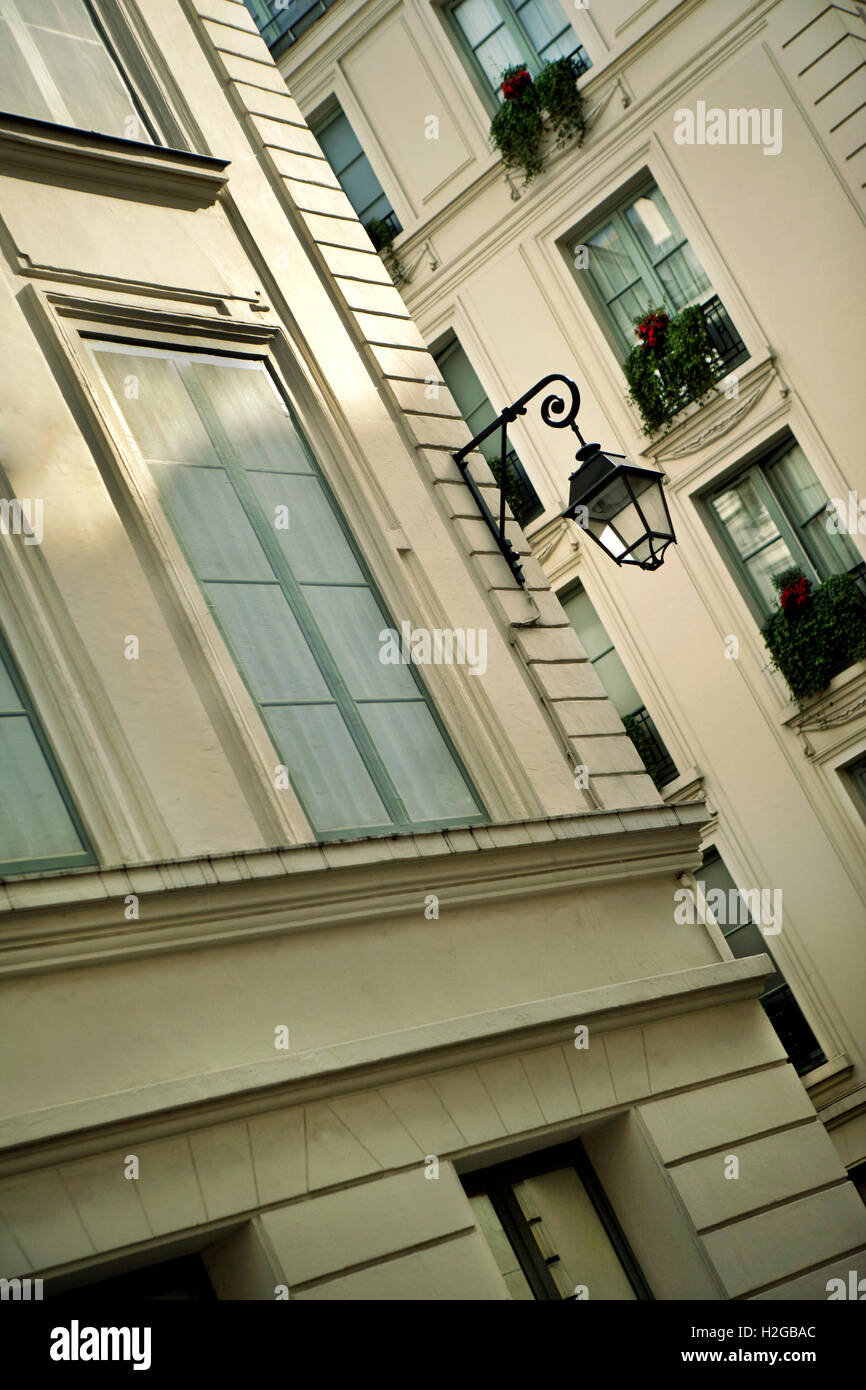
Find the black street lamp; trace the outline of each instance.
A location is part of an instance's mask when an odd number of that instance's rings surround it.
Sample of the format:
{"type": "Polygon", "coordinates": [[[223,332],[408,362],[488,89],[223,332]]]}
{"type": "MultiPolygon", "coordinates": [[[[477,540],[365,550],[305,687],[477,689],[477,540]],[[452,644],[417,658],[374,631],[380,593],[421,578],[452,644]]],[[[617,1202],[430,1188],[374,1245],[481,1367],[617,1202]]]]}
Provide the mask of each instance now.
{"type": "Polygon", "coordinates": [[[662,563],[667,546],[676,541],[660,473],[631,464],[623,455],[604,453],[597,443],[584,446],[575,456],[582,466],[570,477],[569,505],[562,515],[576,521],[618,565],[634,565],[647,570],[657,569],[662,563]]]}
{"type": "Polygon", "coordinates": [[[539,381],[453,456],[502,554],[519,584],[525,584],[519,556],[505,533],[507,428],[518,416],[525,415],[527,402],[552,382],[565,384],[571,399],[567,408],[564,397],[551,392],[540,404],[541,420],[552,428],[570,427],[582,446],[576,455],[581,467],[571,475],[569,505],[562,514],[584,529],[618,565],[629,564],[650,570],[660,567],[667,546],[676,540],[659,473],[629,463],[624,456],[604,453],[598,444],[586,444],[576,423],[581,397],[575,383],[561,374],[550,374],[539,381]],[[469,470],[468,454],[498,429],[500,433],[499,516],[495,518],[469,470]]]}

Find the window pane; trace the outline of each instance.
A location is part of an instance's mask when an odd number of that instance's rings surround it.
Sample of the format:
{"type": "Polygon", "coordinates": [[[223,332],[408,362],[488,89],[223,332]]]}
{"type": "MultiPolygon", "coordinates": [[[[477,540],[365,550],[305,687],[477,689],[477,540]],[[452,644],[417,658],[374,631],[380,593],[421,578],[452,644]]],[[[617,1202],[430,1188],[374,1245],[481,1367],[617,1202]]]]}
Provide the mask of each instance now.
{"type": "Polygon", "coordinates": [[[262,363],[246,364],[228,362],[218,365],[193,361],[191,370],[196,382],[204,387],[229,445],[245,468],[312,473],[310,459],[286,406],[262,363]]]}
{"type": "Polygon", "coordinates": [[[23,707],[12,682],[2,662],[0,662],[0,712],[7,711],[20,711],[23,707]]]}
{"type": "Polygon", "coordinates": [[[177,366],[167,358],[105,344],[92,346],[100,368],[142,455],[147,459],[197,463],[220,463],[217,454],[185,387],[177,366]]]}
{"type": "Polygon", "coordinates": [[[273,579],[273,572],[226,473],[220,469],[167,464],[151,464],[151,471],[156,479],[161,501],[200,579],[205,580],[228,579],[238,580],[273,579]]]}
{"type": "Polygon", "coordinates": [[[493,0],[464,0],[453,8],[453,13],[471,46],[475,48],[495,30],[503,25],[503,19],[493,0]]]}
{"type": "Polygon", "coordinates": [[[586,652],[591,661],[595,661],[600,656],[611,649],[612,644],[586,592],[582,589],[562,599],[562,605],[586,652]]]}
{"type": "MultiPolygon", "coordinates": [[[[735,912],[737,922],[747,915],[747,906],[738,894],[734,900],[728,899],[727,918],[727,925],[721,924],[726,941],[734,956],[738,959],[767,953],[772,958],[766,939],[760,928],[751,921],[741,926],[731,924],[735,912]]],[[[784,977],[776,970],[767,978],[762,992],[766,993],[784,983],[784,977]]]]}
{"type": "Polygon", "coordinates": [[[491,1250],[512,1299],[518,1301],[533,1301],[533,1294],[513,1249],[497,1216],[489,1197],[485,1194],[478,1194],[469,1198],[476,1223],[491,1250]]]}
{"type": "Polygon", "coordinates": [[[779,536],[778,528],[766,507],[751,476],[746,474],[729,489],[712,500],[713,508],[741,557],[745,558],[755,553],[779,536]]]}
{"type": "Polygon", "coordinates": [[[53,33],[33,26],[28,26],[70,117],[71,124],[80,128],[150,143],[150,137],[113,60],[98,37],[90,41],[53,33]]]}
{"type": "Polygon", "coordinates": [[[755,586],[768,613],[777,606],[778,596],[774,580],[796,563],[786,543],[780,539],[746,562],[745,566],[755,586]]]}
{"type": "Polygon", "coordinates": [[[267,720],[309,817],[314,825],[323,831],[338,830],[348,826],[370,828],[389,824],[391,819],[380,798],[340,714],[335,705],[270,707],[266,712],[267,720]]]}
{"type": "Polygon", "coordinates": [[[501,84],[503,70],[509,66],[526,63],[529,52],[522,52],[512,33],[505,25],[502,12],[491,0],[464,0],[453,7],[452,12],[492,87],[497,90],[501,84]]]}
{"type": "Polygon", "coordinates": [[[384,191],[345,114],[341,111],[319,128],[314,133],[336,177],[360,219],[364,222],[391,217],[396,231],[400,229],[384,191]]]}
{"type": "Polygon", "coordinates": [[[613,650],[594,663],[594,669],[602,684],[608,697],[621,718],[643,708],[643,702],[632,682],[617,651],[613,650]]]}
{"type": "Polygon", "coordinates": [[[682,231],[657,187],[638,198],[624,209],[625,216],[645,252],[654,264],[686,240],[682,231]]]}
{"type": "Polygon", "coordinates": [[[824,578],[833,573],[843,573],[858,566],[861,557],[850,537],[844,533],[837,533],[828,529],[827,495],[799,445],[795,444],[768,471],[773,486],[784,502],[786,513],[794,523],[801,525],[808,549],[816,562],[820,574],[824,578]]]}
{"type": "Polygon", "coordinates": [[[83,0],[2,0],[4,50],[8,60],[0,63],[0,105],[9,111],[150,143],[151,139],[124,79],[102,39],[83,0]]]}
{"type": "Polygon", "coordinates": [[[13,36],[13,28],[0,16],[0,108],[18,115],[51,122],[53,118],[51,109],[13,36]]]}
{"type": "Polygon", "coordinates": [[[249,474],[249,479],[271,525],[277,506],[288,506],[288,529],[274,528],[274,535],[298,582],[333,582],[364,583],[363,575],[355,559],[347,538],[317,478],[254,471],[249,474]]]}
{"type": "Polygon", "coordinates": [[[538,53],[547,61],[566,55],[579,45],[577,37],[565,19],[562,7],[557,0],[525,0],[524,4],[516,4],[515,11],[517,17],[538,53]],[[553,42],[561,37],[563,41],[558,44],[553,42]]]}
{"type": "Polygon", "coordinates": [[[657,265],[656,269],[664,287],[668,308],[676,312],[700,299],[710,287],[710,282],[689,244],[685,243],[657,265]]]}
{"type": "Polygon", "coordinates": [[[378,635],[389,626],[368,588],[314,586],[306,585],[304,594],[319,628],[354,698],[397,697],[419,698],[419,691],[408,665],[384,664],[378,659],[383,647],[378,635]]]}
{"type": "Polygon", "coordinates": [[[359,708],[412,819],[422,821],[472,816],[478,809],[425,703],[418,700],[411,703],[362,704],[359,708]]]}
{"type": "Polygon", "coordinates": [[[634,1300],[636,1295],[607,1233],[575,1169],[567,1168],[523,1180],[514,1185],[514,1193],[544,1258],[559,1257],[548,1266],[562,1297],[573,1297],[577,1285],[586,1286],[591,1301],[634,1300]]]}
{"type": "Polygon", "coordinates": [[[0,856],[4,862],[33,861],[35,865],[43,859],[84,853],[82,845],[27,715],[23,713],[0,718],[0,856]]]}
{"type": "Polygon", "coordinates": [[[588,257],[588,268],[593,280],[606,302],[630,286],[642,285],[649,302],[652,298],[652,290],[649,284],[643,281],[639,264],[632,249],[620,234],[615,224],[610,222],[590,237],[586,244],[591,248],[588,257]]]}
{"type": "Polygon", "coordinates": [[[229,642],[257,700],[261,702],[333,698],[330,691],[283,593],[277,584],[221,584],[206,584],[206,592],[229,642]]]}

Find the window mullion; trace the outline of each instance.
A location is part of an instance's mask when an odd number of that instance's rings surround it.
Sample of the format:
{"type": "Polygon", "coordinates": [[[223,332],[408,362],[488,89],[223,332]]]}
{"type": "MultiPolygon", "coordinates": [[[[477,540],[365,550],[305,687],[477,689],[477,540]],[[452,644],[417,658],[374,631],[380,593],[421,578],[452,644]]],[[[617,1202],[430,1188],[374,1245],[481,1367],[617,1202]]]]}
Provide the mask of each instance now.
{"type": "Polygon", "coordinates": [[[542,60],[531,41],[527,32],[517,17],[508,0],[492,0],[502,17],[505,25],[517,44],[519,49],[527,53],[527,64],[533,77],[538,76],[542,66],[542,60]]]}
{"type": "Polygon", "coordinates": [[[767,476],[762,468],[754,468],[750,473],[757,492],[778,529],[780,537],[785,541],[794,559],[798,559],[815,583],[820,583],[820,577],[800,539],[795,526],[790,523],[780,500],[776,495],[767,476]]]}
{"type": "Polygon", "coordinates": [[[644,273],[641,278],[644,282],[648,282],[653,292],[657,297],[654,303],[664,307],[666,296],[666,292],[663,284],[652,262],[642,247],[639,240],[622,212],[617,210],[612,215],[610,220],[614,222],[629,247],[638,266],[644,273]]]}
{"type": "Polygon", "coordinates": [[[223,429],[216,411],[205,389],[196,378],[188,358],[177,362],[180,374],[261,545],[328,687],[389,815],[396,824],[409,826],[411,819],[342,676],[320,631],[302,591],[262,515],[260,504],[223,429]]]}

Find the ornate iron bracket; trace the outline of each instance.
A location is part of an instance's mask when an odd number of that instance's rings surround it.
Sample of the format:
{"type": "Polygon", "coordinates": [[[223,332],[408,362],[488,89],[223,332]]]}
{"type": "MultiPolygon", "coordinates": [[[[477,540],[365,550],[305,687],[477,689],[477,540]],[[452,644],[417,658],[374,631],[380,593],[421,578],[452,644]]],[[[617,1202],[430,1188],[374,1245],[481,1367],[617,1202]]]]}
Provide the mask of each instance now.
{"type": "Polygon", "coordinates": [[[500,551],[518,583],[523,586],[525,581],[519,555],[506,534],[506,481],[507,429],[518,417],[526,414],[528,402],[551,383],[560,382],[566,387],[571,400],[568,404],[564,395],[552,393],[545,397],[540,406],[540,414],[544,423],[553,428],[571,428],[583,447],[585,442],[576,424],[576,419],[580,405],[580,394],[577,386],[570,378],[558,373],[545,376],[515,402],[504,409],[495,420],[461,449],[452,455],[481,513],[496,541],[500,551]],[[500,493],[498,520],[492,513],[478,485],[469,471],[468,455],[498,430],[500,431],[499,489],[500,493]]]}

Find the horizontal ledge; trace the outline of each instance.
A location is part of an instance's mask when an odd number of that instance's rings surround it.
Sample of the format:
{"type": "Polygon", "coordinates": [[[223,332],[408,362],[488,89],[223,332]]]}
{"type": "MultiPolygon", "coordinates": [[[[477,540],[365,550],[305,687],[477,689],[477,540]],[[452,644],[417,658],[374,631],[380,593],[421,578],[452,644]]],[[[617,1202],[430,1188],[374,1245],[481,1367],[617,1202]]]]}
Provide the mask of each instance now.
{"type": "Polygon", "coordinates": [[[351,1089],[375,1087],[441,1069],[471,1065],[517,1052],[572,1040],[576,1021],[604,1032],[756,997],[774,967],[765,954],[538,1000],[341,1043],[290,1056],[172,1080],[26,1113],[0,1121],[0,1151],[9,1151],[95,1130],[135,1123],[138,1141],[145,1142],[144,1126],[163,1118],[162,1135],[191,1125],[225,1122],[227,1108],[235,1118],[344,1093],[351,1089]]]}
{"type": "Polygon", "coordinates": [[[0,172],[20,177],[51,180],[109,196],[136,197],[146,201],[164,202],[192,209],[212,206],[227,181],[227,160],[10,115],[3,113],[0,117],[0,172]]]}
{"type": "Polygon", "coordinates": [[[413,911],[429,890],[434,865],[439,900],[453,907],[487,904],[664,874],[675,875],[697,864],[699,831],[707,816],[702,805],[590,813],[558,820],[475,827],[371,840],[337,842],[219,858],[9,880],[4,894],[0,888],[0,976],[22,975],[259,939],[395,917],[413,911]],[[124,898],[133,893],[144,903],[139,919],[127,921],[123,914],[124,898]]]}

